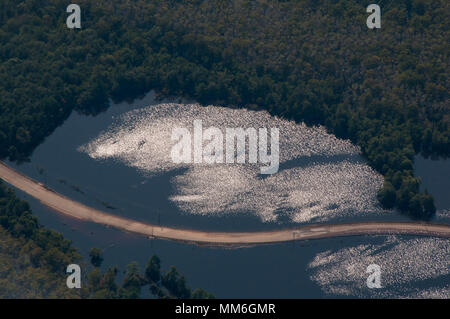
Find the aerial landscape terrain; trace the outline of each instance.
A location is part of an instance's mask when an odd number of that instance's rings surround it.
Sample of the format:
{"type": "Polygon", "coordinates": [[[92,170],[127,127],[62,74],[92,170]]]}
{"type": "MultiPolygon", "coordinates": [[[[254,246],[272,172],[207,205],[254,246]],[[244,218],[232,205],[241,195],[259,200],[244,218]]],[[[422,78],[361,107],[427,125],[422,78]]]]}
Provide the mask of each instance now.
{"type": "Polygon", "coordinates": [[[0,5],[0,299],[229,299],[391,298],[450,299],[450,81],[450,2],[442,0],[277,0],[119,0],[115,1],[1,0],[0,5]]]}

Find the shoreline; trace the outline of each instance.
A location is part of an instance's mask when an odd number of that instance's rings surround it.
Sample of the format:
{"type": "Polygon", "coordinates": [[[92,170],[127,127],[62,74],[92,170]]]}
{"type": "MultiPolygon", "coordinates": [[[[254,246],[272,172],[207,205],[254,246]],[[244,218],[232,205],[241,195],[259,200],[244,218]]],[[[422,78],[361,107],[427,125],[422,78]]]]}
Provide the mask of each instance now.
{"type": "Polygon", "coordinates": [[[228,246],[237,247],[312,239],[360,235],[372,235],[391,234],[414,235],[445,237],[450,238],[450,225],[433,223],[417,222],[362,222],[335,224],[318,224],[301,226],[293,228],[270,231],[248,232],[212,232],[168,227],[149,224],[118,216],[89,207],[56,192],[45,185],[26,176],[0,161],[0,178],[9,184],[37,199],[44,205],[62,214],[78,219],[104,225],[153,238],[211,246],[228,246]]]}

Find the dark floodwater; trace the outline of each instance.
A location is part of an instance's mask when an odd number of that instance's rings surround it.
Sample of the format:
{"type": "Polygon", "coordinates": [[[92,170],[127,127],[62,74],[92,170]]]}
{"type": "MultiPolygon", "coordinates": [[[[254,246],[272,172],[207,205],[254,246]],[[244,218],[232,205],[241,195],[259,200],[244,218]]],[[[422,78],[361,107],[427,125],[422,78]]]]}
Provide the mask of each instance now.
{"type": "Polygon", "coordinates": [[[443,210],[446,209],[450,209],[450,159],[442,159],[438,160],[429,158],[427,159],[421,156],[417,156],[415,160],[415,167],[417,175],[422,179],[422,188],[425,189],[435,197],[435,202],[437,209],[443,210]]]}
{"type": "MultiPolygon", "coordinates": [[[[87,143],[104,131],[122,114],[133,109],[141,108],[158,103],[151,92],[141,100],[130,103],[114,104],[105,112],[95,117],[87,117],[75,113],[41,145],[34,151],[30,163],[25,163],[18,166],[9,163],[27,175],[48,185],[53,189],[69,197],[99,209],[115,214],[151,223],[169,226],[197,229],[230,231],[271,229],[295,225],[290,219],[285,218],[280,221],[263,223],[256,214],[249,213],[229,214],[218,216],[207,216],[190,214],[182,211],[172,202],[167,198],[175,192],[170,180],[181,171],[170,171],[148,178],[133,168],[111,159],[98,161],[91,158],[85,153],[76,150],[87,143]]],[[[364,215],[358,216],[358,220],[403,220],[408,219],[392,211],[388,216],[384,214],[364,215]]],[[[334,217],[330,222],[353,221],[353,216],[334,217]]],[[[362,163],[363,159],[357,155],[345,160],[362,163]]],[[[340,160],[338,155],[336,159],[323,158],[329,163],[340,160]]],[[[299,159],[295,160],[304,166],[306,159],[299,159]]],[[[317,156],[311,162],[317,161],[319,157],[317,156]]]]}
{"type": "MultiPolygon", "coordinates": [[[[104,268],[116,265],[123,271],[127,263],[136,260],[143,267],[150,256],[156,254],[160,255],[165,269],[174,264],[186,276],[191,287],[201,287],[223,298],[319,298],[325,296],[320,287],[310,280],[310,273],[307,266],[318,253],[364,243],[376,244],[384,238],[362,236],[260,246],[251,248],[233,249],[211,248],[159,240],[151,240],[96,224],[78,221],[61,215],[48,209],[35,200],[19,192],[24,197],[29,200],[34,212],[39,218],[42,224],[60,232],[74,244],[86,258],[91,247],[99,247],[105,252],[104,268]]],[[[181,212],[167,199],[173,190],[170,183],[171,173],[166,173],[149,179],[142,176],[134,169],[112,161],[94,161],[85,154],[77,151],[77,147],[86,143],[110,125],[114,118],[127,111],[156,103],[150,93],[143,99],[130,104],[124,103],[111,106],[108,111],[95,117],[88,117],[74,114],[35,151],[30,162],[15,167],[27,175],[41,181],[57,191],[83,203],[116,214],[154,223],[200,229],[253,230],[286,227],[293,224],[264,223],[252,215],[240,215],[233,218],[194,216],[181,212]]],[[[440,176],[439,172],[449,172],[449,162],[431,165],[427,160],[419,159],[417,169],[429,191],[439,193],[437,201],[439,207],[449,207],[448,178],[441,183],[430,177],[428,173],[440,176]],[[446,166],[435,170],[440,165],[446,166]]],[[[363,219],[405,220],[403,216],[393,212],[388,215],[363,219]]]]}
{"type": "Polygon", "coordinates": [[[324,294],[319,286],[309,279],[312,274],[308,269],[308,265],[313,259],[316,254],[329,250],[334,251],[345,247],[362,244],[378,244],[383,242],[383,236],[370,237],[362,236],[315,240],[300,242],[258,246],[246,248],[233,249],[213,248],[160,240],[150,240],[143,237],[92,223],[78,221],[64,216],[50,210],[31,197],[22,194],[31,204],[33,210],[43,224],[51,228],[62,232],[66,238],[71,239],[87,261],[90,248],[99,246],[104,252],[104,264],[101,268],[117,265],[120,271],[124,271],[128,262],[137,261],[142,270],[150,256],[157,254],[161,258],[164,270],[174,264],[186,277],[191,288],[201,287],[221,298],[308,298],[343,297],[324,294]]]}

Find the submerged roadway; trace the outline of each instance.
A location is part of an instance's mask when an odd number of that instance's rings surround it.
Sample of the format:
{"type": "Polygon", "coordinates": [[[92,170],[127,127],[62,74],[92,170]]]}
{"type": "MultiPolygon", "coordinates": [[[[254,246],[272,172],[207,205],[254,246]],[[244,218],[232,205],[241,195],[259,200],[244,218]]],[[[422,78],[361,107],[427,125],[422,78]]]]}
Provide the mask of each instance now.
{"type": "Polygon", "coordinates": [[[173,240],[204,245],[229,246],[241,246],[273,243],[320,238],[343,236],[378,234],[408,234],[443,237],[450,237],[450,225],[432,223],[416,222],[363,222],[339,224],[320,224],[301,226],[295,228],[269,231],[243,232],[214,232],[194,230],[153,225],[118,216],[95,209],[61,195],[42,184],[16,171],[0,161],[0,178],[8,183],[40,201],[41,203],[58,212],[79,219],[109,226],[154,238],[173,240]]]}

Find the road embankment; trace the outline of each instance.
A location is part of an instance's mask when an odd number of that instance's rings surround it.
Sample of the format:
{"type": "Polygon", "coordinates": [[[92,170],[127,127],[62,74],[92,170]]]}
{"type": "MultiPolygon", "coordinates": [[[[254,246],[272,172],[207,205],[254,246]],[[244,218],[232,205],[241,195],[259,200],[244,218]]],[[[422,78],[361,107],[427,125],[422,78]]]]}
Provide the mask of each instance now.
{"type": "Polygon", "coordinates": [[[444,237],[450,237],[450,225],[430,223],[408,222],[366,222],[339,224],[308,225],[289,229],[255,232],[213,232],[184,229],[153,225],[118,216],[95,209],[73,200],[52,190],[44,185],[18,172],[0,161],[0,178],[8,183],[40,201],[41,203],[58,212],[71,217],[109,226],[154,238],[173,240],[204,245],[233,246],[239,246],[274,243],[290,241],[343,236],[387,234],[405,234],[444,237]]]}

